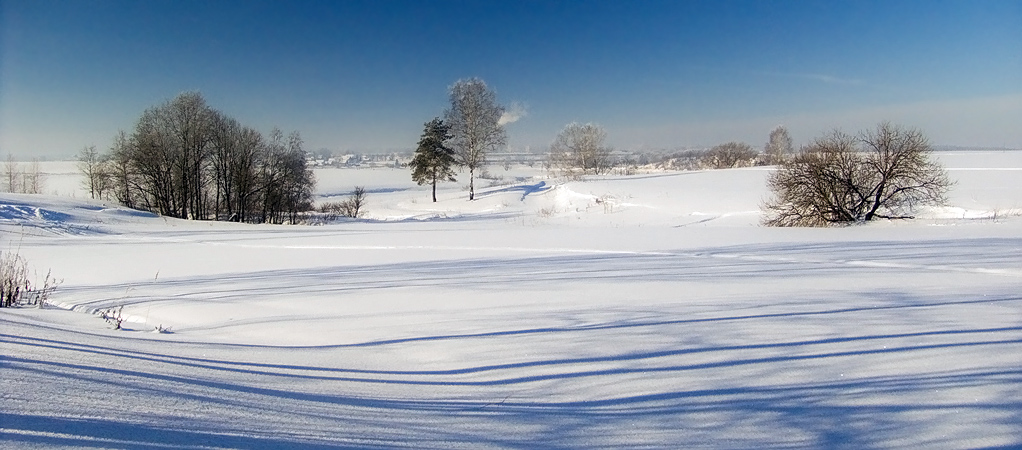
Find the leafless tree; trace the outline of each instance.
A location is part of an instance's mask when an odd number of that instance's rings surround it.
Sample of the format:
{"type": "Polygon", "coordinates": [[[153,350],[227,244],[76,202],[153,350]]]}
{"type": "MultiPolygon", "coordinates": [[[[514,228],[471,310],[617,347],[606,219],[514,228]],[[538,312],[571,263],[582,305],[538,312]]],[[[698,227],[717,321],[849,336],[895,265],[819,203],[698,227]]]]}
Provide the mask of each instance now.
{"type": "Polygon", "coordinates": [[[702,162],[705,167],[716,169],[723,169],[739,167],[750,166],[754,164],[757,154],[749,144],[732,141],[712,147],[702,158],[702,162]]]}
{"type": "Polygon", "coordinates": [[[550,159],[551,165],[567,172],[579,170],[583,173],[601,174],[610,169],[611,165],[609,148],[605,146],[606,132],[601,126],[591,123],[582,124],[574,122],[565,126],[555,139],[550,148],[550,159]]]}
{"type": "Polygon", "coordinates": [[[507,135],[500,121],[504,108],[497,103],[495,92],[487,87],[483,80],[476,78],[458,80],[449,90],[451,106],[444,114],[444,122],[449,126],[452,135],[451,146],[457,156],[459,164],[468,168],[470,173],[469,199],[474,201],[474,184],[475,170],[485,164],[486,153],[502,149],[507,144],[507,135]]]}
{"type": "Polygon", "coordinates": [[[89,190],[91,199],[102,198],[111,185],[111,176],[108,163],[104,159],[102,155],[97,151],[95,146],[87,146],[80,151],[77,157],[77,166],[84,178],[82,183],[83,187],[89,190]]]}
{"type": "Polygon", "coordinates": [[[27,170],[22,173],[23,187],[22,192],[29,194],[39,194],[43,193],[43,188],[45,180],[45,175],[42,171],[40,163],[38,159],[34,158],[31,162],[27,170]]]}
{"type": "Polygon", "coordinates": [[[134,141],[122,130],[115,135],[111,149],[106,157],[111,189],[116,200],[120,203],[130,208],[135,208],[140,195],[140,189],[138,185],[138,177],[132,160],[134,141]]]}
{"type": "Polygon", "coordinates": [[[763,205],[766,215],[764,223],[773,226],[823,226],[831,224],[868,221],[878,218],[911,218],[912,209],[921,205],[937,205],[945,202],[947,192],[953,184],[942,167],[930,159],[931,148],[920,130],[901,128],[884,121],[874,130],[863,132],[857,138],[836,131],[816,140],[785,162],[769,178],[767,183],[774,197],[763,205]]]}
{"type": "Polygon", "coordinates": [[[4,182],[7,192],[14,193],[19,193],[21,186],[21,176],[17,162],[12,154],[8,154],[4,164],[4,173],[3,171],[4,182]]]}
{"type": "Polygon", "coordinates": [[[307,165],[307,159],[300,134],[296,131],[291,133],[285,142],[281,130],[275,129],[270,134],[265,157],[260,166],[260,189],[262,193],[263,205],[262,221],[274,223],[297,223],[299,213],[313,209],[312,198],[315,181],[314,175],[307,165]]]}
{"type": "Polygon", "coordinates": [[[366,200],[366,189],[362,186],[356,186],[348,198],[342,204],[342,212],[346,217],[353,218],[359,218],[364,212],[363,208],[364,208],[366,200]]]}
{"type": "Polygon", "coordinates": [[[778,126],[769,134],[769,139],[764,148],[764,152],[766,163],[771,165],[780,164],[793,152],[793,141],[787,130],[784,126],[778,126]]]}
{"type": "Polygon", "coordinates": [[[250,128],[243,126],[234,119],[218,112],[213,116],[212,129],[212,141],[211,170],[214,174],[215,194],[214,204],[217,217],[222,216],[234,221],[245,222],[252,215],[255,205],[253,200],[260,191],[258,172],[259,163],[265,158],[265,148],[261,134],[250,128]]]}
{"type": "Polygon", "coordinates": [[[365,188],[361,186],[356,186],[348,198],[338,202],[330,202],[322,204],[320,208],[321,212],[327,214],[328,220],[332,220],[339,216],[350,218],[360,218],[364,212],[364,208],[366,201],[367,192],[365,188]]]}

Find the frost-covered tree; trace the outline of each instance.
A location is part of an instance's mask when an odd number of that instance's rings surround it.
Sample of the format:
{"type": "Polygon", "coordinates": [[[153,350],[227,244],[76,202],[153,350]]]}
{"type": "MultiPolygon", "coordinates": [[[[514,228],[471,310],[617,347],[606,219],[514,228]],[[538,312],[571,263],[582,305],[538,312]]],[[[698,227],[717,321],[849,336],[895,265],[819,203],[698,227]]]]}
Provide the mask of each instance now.
{"type": "Polygon", "coordinates": [[[607,133],[601,126],[591,123],[582,124],[574,122],[565,126],[555,139],[550,148],[550,161],[552,165],[566,171],[580,170],[584,173],[600,174],[608,170],[611,164],[610,157],[610,149],[604,145],[607,133]]]}
{"type": "Polygon", "coordinates": [[[483,80],[476,78],[458,80],[449,90],[451,105],[444,115],[444,121],[449,127],[452,135],[451,146],[454,150],[459,164],[470,169],[469,199],[474,201],[474,176],[476,169],[484,165],[487,153],[501,149],[506,145],[507,135],[500,121],[505,109],[497,103],[495,92],[487,87],[483,80]]]}
{"type": "Polygon", "coordinates": [[[767,164],[780,164],[793,152],[793,141],[787,130],[784,126],[777,126],[769,135],[769,139],[764,148],[764,153],[767,164]]]}
{"type": "Polygon", "coordinates": [[[439,118],[435,118],[426,124],[413,158],[409,165],[412,170],[412,179],[420,185],[428,183],[432,184],[432,201],[437,202],[436,187],[438,182],[447,181],[456,181],[452,167],[456,164],[454,151],[446,144],[451,138],[450,127],[439,118]]]}
{"type": "Polygon", "coordinates": [[[767,180],[773,196],[763,207],[766,213],[764,223],[773,226],[824,226],[829,224],[868,221],[878,218],[911,218],[911,212],[916,206],[941,204],[946,201],[946,193],[953,184],[942,167],[930,159],[931,148],[920,131],[900,127],[883,122],[874,130],[863,132],[856,138],[838,131],[817,139],[781,165],[767,180]]]}

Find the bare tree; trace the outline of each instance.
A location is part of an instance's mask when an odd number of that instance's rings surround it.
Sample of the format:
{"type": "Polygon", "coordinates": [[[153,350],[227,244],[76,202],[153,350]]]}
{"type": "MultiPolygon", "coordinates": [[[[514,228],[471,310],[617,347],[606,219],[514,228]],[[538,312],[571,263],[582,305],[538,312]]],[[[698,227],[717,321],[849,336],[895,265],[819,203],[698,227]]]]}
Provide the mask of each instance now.
{"type": "Polygon", "coordinates": [[[82,184],[84,188],[88,189],[90,193],[90,197],[94,199],[103,197],[105,192],[111,184],[110,173],[108,165],[100,153],[97,151],[95,146],[87,146],[80,151],[77,157],[77,166],[84,178],[82,184]]]}
{"type": "Polygon", "coordinates": [[[12,154],[8,154],[4,164],[4,173],[3,171],[4,183],[8,193],[19,193],[21,186],[21,176],[18,165],[12,154]]]}
{"type": "Polygon", "coordinates": [[[459,164],[468,168],[470,173],[469,199],[474,201],[474,182],[475,170],[484,164],[487,153],[501,149],[506,145],[507,135],[500,121],[505,109],[496,102],[496,94],[488,88],[483,80],[476,78],[458,80],[449,90],[451,106],[444,114],[444,122],[451,127],[452,141],[451,145],[457,156],[459,164]]]}
{"type": "Polygon", "coordinates": [[[321,205],[320,211],[330,215],[329,219],[333,220],[337,215],[350,218],[359,218],[364,212],[363,208],[365,207],[367,192],[365,188],[357,185],[347,199],[339,202],[331,202],[321,205]]]}
{"type": "Polygon", "coordinates": [[[584,173],[600,174],[609,169],[611,165],[609,148],[605,146],[606,132],[601,126],[591,123],[582,124],[574,122],[565,126],[555,139],[550,148],[550,160],[552,165],[566,171],[580,170],[584,173]]]}
{"type": "Polygon", "coordinates": [[[754,164],[757,154],[749,144],[732,141],[712,147],[702,158],[702,162],[705,167],[716,169],[724,169],[738,167],[750,166],[754,164]]]}
{"type": "Polygon", "coordinates": [[[862,133],[860,139],[866,153],[864,164],[874,177],[874,182],[866,194],[866,210],[863,220],[871,220],[875,217],[886,218],[910,218],[906,214],[918,205],[945,204],[947,192],[953,184],[948,177],[942,166],[930,159],[931,148],[927,140],[919,130],[897,127],[888,122],[883,122],[874,130],[862,133]]]}
{"type": "Polygon", "coordinates": [[[132,158],[134,141],[121,129],[115,136],[107,157],[107,168],[109,172],[110,186],[117,201],[130,208],[135,208],[139,196],[138,177],[135,171],[132,158]]]}
{"type": "Polygon", "coordinates": [[[312,196],[315,185],[314,175],[307,165],[307,159],[300,134],[296,131],[292,132],[285,142],[282,131],[275,129],[271,132],[266,155],[259,169],[263,202],[262,221],[274,223],[284,223],[285,219],[293,224],[297,222],[298,214],[313,209],[312,196]]]}
{"type": "Polygon", "coordinates": [[[454,150],[447,145],[447,141],[452,137],[449,132],[450,128],[439,118],[435,118],[426,124],[413,158],[409,165],[412,170],[412,180],[421,185],[428,183],[432,184],[432,201],[437,203],[436,190],[437,183],[443,181],[456,181],[452,167],[455,162],[454,150]]]}
{"type": "Polygon", "coordinates": [[[27,170],[22,173],[23,184],[23,188],[22,192],[29,194],[42,194],[45,180],[45,175],[42,171],[40,163],[38,159],[34,158],[31,162],[27,170]]]}
{"type": "Polygon", "coordinates": [[[787,130],[784,126],[777,126],[769,135],[769,139],[764,148],[764,152],[766,163],[771,165],[780,164],[793,152],[793,141],[787,130]]]}
{"type": "Polygon", "coordinates": [[[911,212],[916,206],[943,204],[946,200],[946,193],[953,184],[942,167],[929,159],[931,148],[920,131],[898,127],[884,121],[874,130],[861,133],[858,138],[836,132],[816,140],[792,158],[786,161],[769,178],[767,183],[774,197],[763,205],[766,215],[764,223],[773,226],[824,226],[829,224],[868,221],[878,218],[911,218],[911,212]]]}
{"type": "Polygon", "coordinates": [[[363,213],[363,207],[365,206],[367,190],[362,186],[356,186],[348,198],[342,203],[343,207],[343,213],[346,217],[353,218],[359,218],[363,213]]]}

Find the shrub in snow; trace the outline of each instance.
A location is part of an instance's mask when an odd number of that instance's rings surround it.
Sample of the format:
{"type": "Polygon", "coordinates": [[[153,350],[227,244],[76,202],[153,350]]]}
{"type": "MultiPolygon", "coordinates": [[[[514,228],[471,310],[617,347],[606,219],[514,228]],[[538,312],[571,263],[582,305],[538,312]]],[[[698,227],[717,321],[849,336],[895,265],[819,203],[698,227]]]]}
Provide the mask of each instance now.
{"type": "Polygon", "coordinates": [[[364,212],[363,208],[365,204],[366,196],[366,191],[364,187],[357,185],[348,198],[340,202],[332,202],[324,203],[320,208],[321,212],[329,215],[346,217],[351,218],[359,218],[364,212]]]}
{"type": "Polygon", "coordinates": [[[122,328],[122,324],[124,320],[122,313],[123,305],[115,309],[112,308],[101,312],[101,317],[108,323],[114,326],[114,330],[119,330],[122,328]]]}
{"type": "Polygon", "coordinates": [[[57,287],[61,281],[52,278],[52,274],[48,271],[41,285],[32,283],[28,276],[29,271],[27,261],[17,252],[0,252],[0,307],[14,307],[24,305],[33,305],[41,307],[57,287]]]}

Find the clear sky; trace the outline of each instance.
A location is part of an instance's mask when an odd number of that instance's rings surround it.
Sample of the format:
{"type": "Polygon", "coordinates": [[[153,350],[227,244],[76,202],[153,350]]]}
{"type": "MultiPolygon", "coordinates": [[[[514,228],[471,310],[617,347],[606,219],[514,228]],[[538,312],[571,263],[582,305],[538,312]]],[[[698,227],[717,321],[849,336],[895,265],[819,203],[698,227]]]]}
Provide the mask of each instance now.
{"type": "Polygon", "coordinates": [[[799,144],[836,127],[852,133],[884,120],[919,128],[936,144],[1022,147],[1022,1],[658,1],[654,0],[586,1],[159,1],[0,0],[0,153],[18,158],[71,156],[87,144],[106,150],[118,129],[130,130],[143,110],[189,90],[200,90],[210,105],[257,129],[299,130],[309,150],[374,151],[414,148],[424,124],[447,107],[447,88],[460,78],[481,77],[495,90],[501,103],[524,105],[528,115],[507,127],[512,147],[546,147],[567,122],[597,122],[606,128],[610,143],[621,149],[706,146],[737,139],[761,148],[772,128],[783,123],[799,144]]]}

